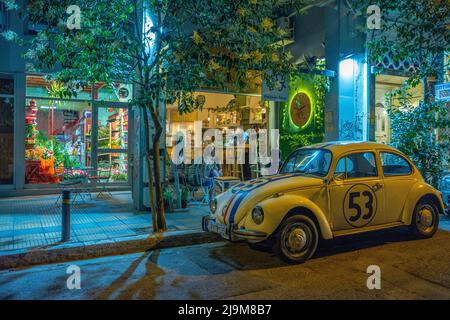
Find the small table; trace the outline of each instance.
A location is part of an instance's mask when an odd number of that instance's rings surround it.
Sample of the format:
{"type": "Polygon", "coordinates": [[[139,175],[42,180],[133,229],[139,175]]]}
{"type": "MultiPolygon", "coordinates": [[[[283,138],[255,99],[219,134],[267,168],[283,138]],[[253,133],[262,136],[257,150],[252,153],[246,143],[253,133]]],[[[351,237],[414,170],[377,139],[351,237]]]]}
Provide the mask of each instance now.
{"type": "Polygon", "coordinates": [[[217,177],[215,178],[215,182],[218,184],[221,189],[221,192],[224,192],[232,186],[240,183],[241,181],[238,177],[228,176],[223,176],[221,177],[217,177]]]}

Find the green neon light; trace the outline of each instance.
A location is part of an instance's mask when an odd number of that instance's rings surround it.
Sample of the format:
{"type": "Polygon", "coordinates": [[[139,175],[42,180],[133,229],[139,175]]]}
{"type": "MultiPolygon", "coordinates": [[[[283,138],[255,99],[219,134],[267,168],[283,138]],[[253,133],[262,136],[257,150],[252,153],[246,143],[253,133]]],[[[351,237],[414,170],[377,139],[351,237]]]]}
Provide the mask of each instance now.
{"type": "Polygon", "coordinates": [[[293,126],[302,130],[306,129],[311,123],[313,119],[313,115],[315,114],[316,110],[316,102],[314,98],[313,99],[314,96],[309,89],[310,88],[302,87],[292,92],[291,94],[288,101],[288,114],[291,126],[293,126]],[[311,102],[311,111],[307,122],[301,127],[297,126],[292,120],[291,115],[291,105],[294,98],[298,93],[303,93],[308,96],[311,102]]]}

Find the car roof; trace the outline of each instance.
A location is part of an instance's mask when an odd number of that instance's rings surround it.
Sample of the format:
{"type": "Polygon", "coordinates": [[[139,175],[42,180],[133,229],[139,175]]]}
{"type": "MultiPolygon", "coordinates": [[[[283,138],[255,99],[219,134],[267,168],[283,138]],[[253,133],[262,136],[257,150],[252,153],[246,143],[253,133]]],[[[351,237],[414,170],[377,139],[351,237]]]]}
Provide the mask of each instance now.
{"type": "Polygon", "coordinates": [[[350,151],[354,151],[372,149],[382,149],[390,151],[395,151],[401,153],[393,147],[383,144],[374,142],[364,141],[332,141],[330,142],[320,143],[304,148],[310,148],[325,149],[329,150],[334,154],[341,154],[350,151]]]}

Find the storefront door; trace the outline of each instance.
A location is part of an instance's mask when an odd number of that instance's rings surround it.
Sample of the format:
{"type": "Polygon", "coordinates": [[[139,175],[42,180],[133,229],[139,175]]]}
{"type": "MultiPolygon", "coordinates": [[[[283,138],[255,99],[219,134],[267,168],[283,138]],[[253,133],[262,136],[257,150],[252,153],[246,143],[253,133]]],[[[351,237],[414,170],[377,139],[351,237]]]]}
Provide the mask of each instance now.
{"type": "Polygon", "coordinates": [[[93,142],[92,149],[93,165],[101,174],[110,176],[109,183],[127,183],[131,180],[129,178],[131,173],[129,169],[129,140],[130,136],[129,123],[130,111],[127,103],[115,102],[106,102],[100,101],[94,103],[93,114],[93,142]]]}

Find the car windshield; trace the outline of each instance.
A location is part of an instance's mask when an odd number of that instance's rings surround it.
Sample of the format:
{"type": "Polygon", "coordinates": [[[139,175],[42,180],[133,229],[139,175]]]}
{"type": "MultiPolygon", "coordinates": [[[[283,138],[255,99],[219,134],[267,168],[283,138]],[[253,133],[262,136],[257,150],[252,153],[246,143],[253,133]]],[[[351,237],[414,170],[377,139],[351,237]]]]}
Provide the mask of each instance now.
{"type": "Polygon", "coordinates": [[[289,158],[285,161],[281,169],[280,168],[280,173],[301,173],[319,176],[323,177],[327,175],[330,168],[331,163],[332,159],[332,155],[330,151],[322,149],[300,149],[291,154],[289,158]]]}

